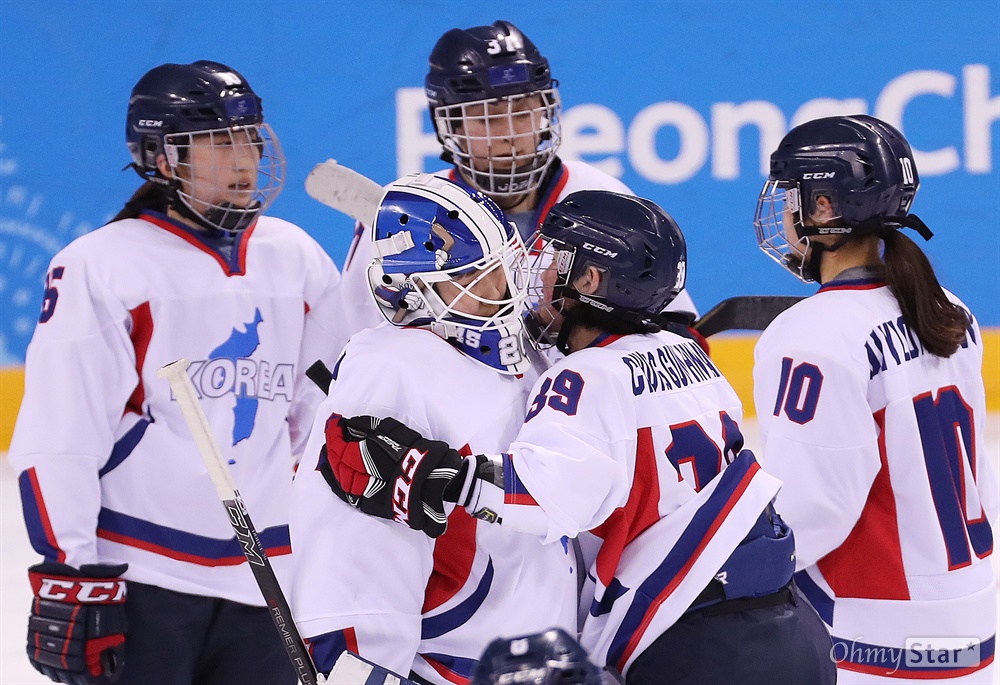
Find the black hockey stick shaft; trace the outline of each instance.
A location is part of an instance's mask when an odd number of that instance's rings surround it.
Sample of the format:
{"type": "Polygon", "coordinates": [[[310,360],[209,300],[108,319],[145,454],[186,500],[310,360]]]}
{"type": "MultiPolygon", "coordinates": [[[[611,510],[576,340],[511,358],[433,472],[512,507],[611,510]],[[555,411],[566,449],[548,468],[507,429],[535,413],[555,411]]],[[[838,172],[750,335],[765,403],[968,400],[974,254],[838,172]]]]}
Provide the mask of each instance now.
{"type": "Polygon", "coordinates": [[[781,312],[805,298],[798,296],[774,296],[748,295],[728,298],[717,304],[695,323],[693,328],[706,337],[729,330],[748,330],[763,331],[781,312]]]}
{"type": "Polygon", "coordinates": [[[186,371],[189,363],[185,358],[160,368],[158,375],[168,381],[201,455],[264,599],[287,654],[302,685],[318,685],[319,681],[316,668],[294,623],[289,606],[254,526],[251,520],[198,399],[197,393],[186,371]]]}

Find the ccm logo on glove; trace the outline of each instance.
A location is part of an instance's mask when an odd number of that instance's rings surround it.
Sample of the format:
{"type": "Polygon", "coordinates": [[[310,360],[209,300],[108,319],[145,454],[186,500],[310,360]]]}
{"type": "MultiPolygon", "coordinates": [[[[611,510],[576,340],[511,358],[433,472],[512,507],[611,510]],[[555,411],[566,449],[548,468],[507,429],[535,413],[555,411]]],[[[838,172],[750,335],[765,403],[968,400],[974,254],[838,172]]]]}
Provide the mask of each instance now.
{"type": "Polygon", "coordinates": [[[411,448],[404,456],[399,465],[400,473],[395,480],[392,500],[394,520],[408,525],[410,518],[410,493],[414,475],[420,464],[427,455],[427,451],[421,451],[411,448]]]}
{"type": "Polygon", "coordinates": [[[40,598],[72,603],[89,604],[119,603],[126,598],[126,584],[124,580],[112,580],[90,581],[62,577],[42,576],[38,574],[31,574],[32,587],[36,596],[40,598]]]}

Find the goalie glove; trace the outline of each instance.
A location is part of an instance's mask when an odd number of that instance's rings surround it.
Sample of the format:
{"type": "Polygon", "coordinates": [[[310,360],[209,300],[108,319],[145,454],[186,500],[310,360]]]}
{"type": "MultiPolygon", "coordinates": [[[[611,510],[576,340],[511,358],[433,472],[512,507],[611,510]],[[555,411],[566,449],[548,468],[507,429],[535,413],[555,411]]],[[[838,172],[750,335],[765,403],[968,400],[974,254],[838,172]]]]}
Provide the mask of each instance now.
{"type": "Polygon", "coordinates": [[[113,565],[100,564],[84,565],[78,570],[64,564],[49,562],[29,567],[29,578],[35,595],[28,624],[27,653],[32,666],[53,681],[75,685],[102,685],[116,681],[123,666],[126,619],[125,611],[126,581],[118,577],[127,569],[127,564],[113,565]]]}
{"type": "Polygon", "coordinates": [[[426,439],[397,420],[361,416],[347,419],[335,414],[328,419],[325,429],[326,441],[319,469],[334,493],[344,501],[371,516],[397,521],[435,538],[443,534],[447,528],[446,502],[457,502],[463,493],[464,477],[458,477],[464,466],[463,457],[445,443],[426,439]]]}

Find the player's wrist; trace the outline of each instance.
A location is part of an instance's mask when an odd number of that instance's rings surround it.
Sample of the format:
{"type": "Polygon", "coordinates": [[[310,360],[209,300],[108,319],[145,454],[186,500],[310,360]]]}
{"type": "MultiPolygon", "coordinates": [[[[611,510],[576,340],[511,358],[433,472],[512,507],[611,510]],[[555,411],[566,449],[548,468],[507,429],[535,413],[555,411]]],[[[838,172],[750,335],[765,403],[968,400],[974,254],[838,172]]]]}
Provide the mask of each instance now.
{"type": "Polygon", "coordinates": [[[470,479],[468,496],[463,500],[466,510],[474,517],[493,523],[500,523],[504,500],[504,484],[503,455],[477,455],[465,458],[474,476],[470,479]]]}
{"type": "Polygon", "coordinates": [[[476,477],[476,468],[478,455],[464,457],[459,471],[442,493],[444,501],[457,503],[461,506],[467,506],[472,496],[476,477]]]}

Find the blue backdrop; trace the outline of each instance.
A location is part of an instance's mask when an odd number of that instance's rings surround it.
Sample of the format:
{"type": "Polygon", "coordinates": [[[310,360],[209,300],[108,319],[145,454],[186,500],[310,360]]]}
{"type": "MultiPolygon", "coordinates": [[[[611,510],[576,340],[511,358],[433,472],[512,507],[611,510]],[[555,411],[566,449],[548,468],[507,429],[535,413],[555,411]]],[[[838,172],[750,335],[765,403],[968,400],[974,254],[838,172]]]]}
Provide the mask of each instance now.
{"type": "Polygon", "coordinates": [[[735,293],[811,293],[757,250],[750,223],[769,152],[791,124],[829,113],[868,112],[900,125],[915,148],[923,185],[913,208],[938,234],[926,247],[945,285],[967,300],[984,325],[1000,326],[1000,181],[1000,40],[1000,4],[994,0],[954,1],[644,1],[455,2],[444,0],[346,0],[140,1],[1,0],[0,20],[0,364],[19,364],[36,319],[47,260],[64,244],[113,216],[137,184],[124,143],[124,116],[129,91],[141,74],[159,63],[214,59],[239,69],[263,98],[267,118],[279,134],[290,163],[286,189],[272,211],[307,228],[340,263],[350,242],[350,221],[306,197],[302,183],[312,165],[331,156],[385,184],[404,172],[440,168],[421,89],[428,53],[441,32],[506,18],[519,25],[550,59],[565,107],[563,156],[595,162],[671,212],[689,237],[689,286],[701,310],[735,293]]]}

